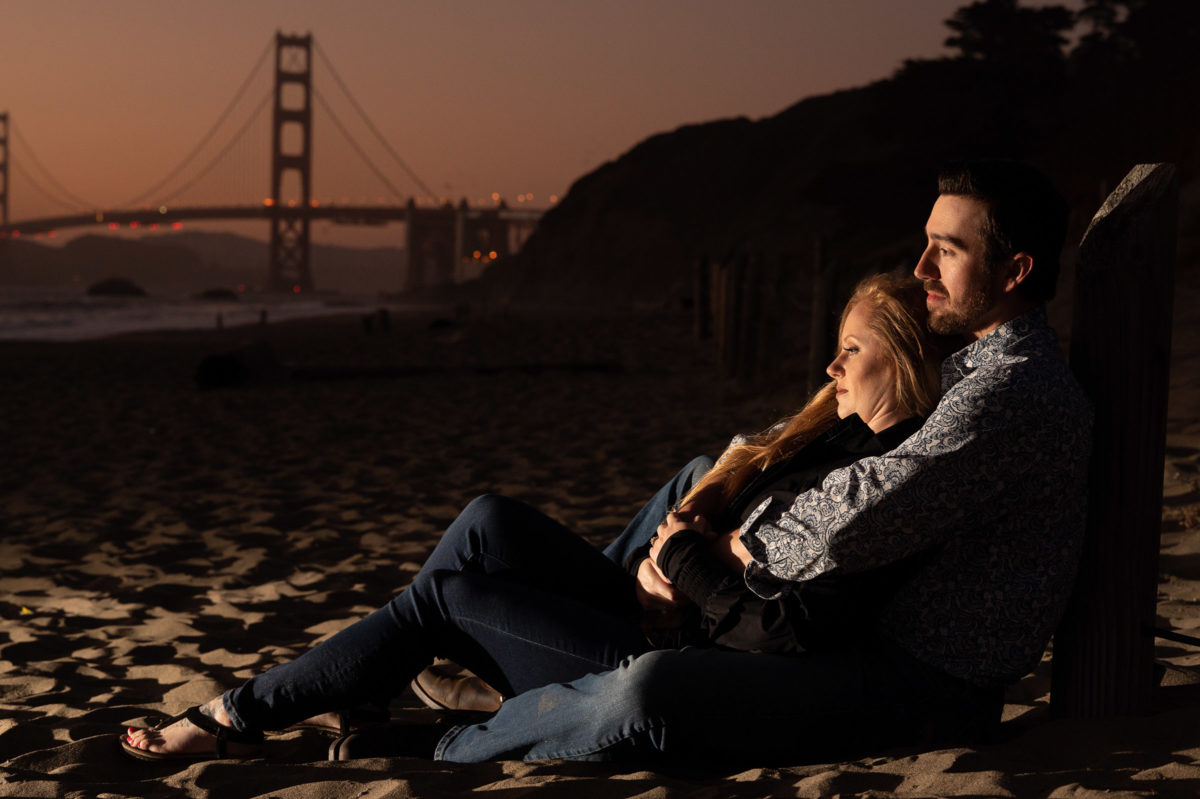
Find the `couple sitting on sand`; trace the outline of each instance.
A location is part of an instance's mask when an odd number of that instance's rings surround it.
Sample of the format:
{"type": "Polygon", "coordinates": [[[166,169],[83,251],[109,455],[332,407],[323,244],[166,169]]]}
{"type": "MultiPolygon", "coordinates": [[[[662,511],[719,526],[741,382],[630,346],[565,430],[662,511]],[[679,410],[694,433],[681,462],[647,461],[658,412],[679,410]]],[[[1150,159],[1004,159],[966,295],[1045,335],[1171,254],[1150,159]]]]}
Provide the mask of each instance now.
{"type": "Polygon", "coordinates": [[[998,723],[1005,688],[1035,666],[1067,602],[1082,538],[1091,409],[1063,362],[1042,304],[1053,295],[1066,220],[1065,204],[1042,174],[1020,164],[985,162],[945,170],[926,228],[927,245],[912,278],[873,277],[859,285],[842,315],[838,355],[827,370],[832,379],[795,416],[758,436],[736,440],[718,461],[696,460],[665,485],[604,554],[524,503],[493,496],[478,498],[453,522],[411,585],[376,612],[298,657],[169,722],[121,735],[124,752],[143,759],[197,759],[254,754],[264,732],[300,723],[336,723],[353,709],[389,699],[439,656],[467,666],[508,698],[482,721],[353,731],[330,750],[343,757],[401,755],[457,761],[632,758],[710,762],[792,763],[883,746],[954,741],[985,734],[998,723]],[[942,362],[952,336],[961,347],[942,362]]]}

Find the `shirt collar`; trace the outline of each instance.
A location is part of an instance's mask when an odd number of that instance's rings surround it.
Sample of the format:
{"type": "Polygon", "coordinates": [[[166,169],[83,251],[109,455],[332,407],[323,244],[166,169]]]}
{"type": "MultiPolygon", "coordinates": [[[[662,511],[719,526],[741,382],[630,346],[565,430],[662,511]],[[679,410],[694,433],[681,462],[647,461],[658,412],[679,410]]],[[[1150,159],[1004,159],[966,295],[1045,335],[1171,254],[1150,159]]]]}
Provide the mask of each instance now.
{"type": "Polygon", "coordinates": [[[1029,311],[1005,322],[990,333],[975,341],[948,357],[942,364],[942,385],[943,393],[980,366],[996,360],[1021,340],[1040,330],[1049,330],[1044,304],[1039,305],[1029,311]]]}

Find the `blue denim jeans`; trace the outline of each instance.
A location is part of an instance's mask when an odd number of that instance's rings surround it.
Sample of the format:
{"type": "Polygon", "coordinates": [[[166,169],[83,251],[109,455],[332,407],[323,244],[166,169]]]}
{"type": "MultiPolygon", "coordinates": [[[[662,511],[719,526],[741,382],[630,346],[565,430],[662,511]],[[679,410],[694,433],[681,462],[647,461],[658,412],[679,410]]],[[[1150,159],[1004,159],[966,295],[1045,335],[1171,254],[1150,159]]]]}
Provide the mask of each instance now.
{"type": "Polygon", "coordinates": [[[649,649],[640,627],[640,610],[630,575],[581,538],[526,504],[495,495],[475,499],[450,526],[410,586],[380,609],[290,662],[277,666],[225,694],[224,704],[237,730],[279,729],[318,713],[388,698],[401,692],[416,674],[439,655],[469,667],[508,697],[551,683],[567,682],[590,673],[613,669],[629,656],[649,649]]]}
{"type": "Polygon", "coordinates": [[[625,528],[621,535],[604,549],[604,555],[619,565],[623,564],[630,553],[649,541],[666,515],[714,465],[714,460],[707,456],[699,456],[687,464],[646,503],[625,528]]]}
{"type": "Polygon", "coordinates": [[[460,763],[503,759],[544,759],[678,761],[692,765],[715,764],[787,765],[856,756],[890,746],[972,741],[998,722],[1003,693],[974,688],[918,662],[884,641],[865,641],[857,646],[791,656],[756,654],[714,649],[659,650],[628,658],[615,669],[531,690],[506,701],[485,723],[452,728],[438,743],[434,758],[460,763]]]}

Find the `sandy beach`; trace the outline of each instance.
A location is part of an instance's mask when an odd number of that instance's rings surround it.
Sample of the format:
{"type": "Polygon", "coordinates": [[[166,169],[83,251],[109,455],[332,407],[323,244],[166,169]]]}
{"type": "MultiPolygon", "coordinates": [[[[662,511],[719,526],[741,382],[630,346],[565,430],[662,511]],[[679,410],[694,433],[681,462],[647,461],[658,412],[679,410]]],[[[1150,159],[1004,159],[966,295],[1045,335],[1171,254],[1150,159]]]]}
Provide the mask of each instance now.
{"type": "MultiPolygon", "coordinates": [[[[125,722],[178,712],[296,654],[380,605],[409,581],[447,523],[475,496],[492,491],[529,501],[598,544],[614,536],[653,490],[696,453],[718,453],[734,432],[756,429],[792,408],[802,389],[738,399],[715,382],[711,345],[695,342],[686,313],[591,315],[393,318],[390,333],[369,335],[354,315],[243,329],[142,334],[75,343],[0,343],[4,409],[0,417],[0,797],[430,797],[482,791],[494,796],[649,797],[869,796],[874,797],[1192,797],[1200,794],[1200,686],[1194,684],[1200,649],[1162,641],[1157,654],[1169,667],[1156,714],[1142,718],[1084,722],[1048,718],[1049,662],[1010,691],[1002,741],[968,748],[880,752],[849,762],[798,763],[787,768],[661,773],[621,765],[505,762],[466,766],[405,759],[324,762],[329,738],[308,730],[270,739],[264,758],[173,766],[135,763],[119,754],[115,736],[125,722]],[[257,342],[264,344],[244,385],[199,391],[194,377],[203,358],[257,342]]],[[[1194,271],[1179,274],[1165,478],[1159,615],[1163,624],[1200,636],[1200,276],[1194,271]]],[[[395,713],[420,713],[415,697],[405,693],[392,705],[395,713]]]]}

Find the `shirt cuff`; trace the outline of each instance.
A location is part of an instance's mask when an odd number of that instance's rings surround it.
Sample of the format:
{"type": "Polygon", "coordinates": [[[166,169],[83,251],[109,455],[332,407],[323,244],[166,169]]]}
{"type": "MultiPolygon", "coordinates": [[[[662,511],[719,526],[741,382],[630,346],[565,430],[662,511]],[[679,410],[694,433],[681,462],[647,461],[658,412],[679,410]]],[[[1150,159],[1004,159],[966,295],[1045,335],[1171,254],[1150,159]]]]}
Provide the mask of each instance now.
{"type": "Polygon", "coordinates": [[[664,574],[678,590],[697,605],[703,607],[708,598],[721,583],[732,576],[711,550],[710,542],[698,531],[684,530],[674,534],[665,541],[658,557],[658,563],[664,574]]]}

